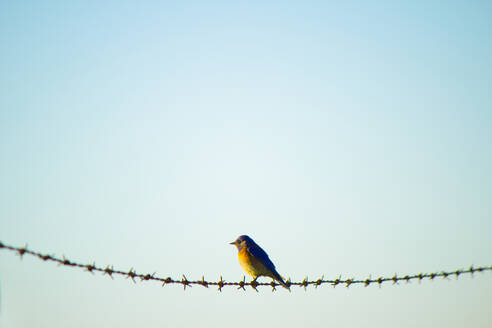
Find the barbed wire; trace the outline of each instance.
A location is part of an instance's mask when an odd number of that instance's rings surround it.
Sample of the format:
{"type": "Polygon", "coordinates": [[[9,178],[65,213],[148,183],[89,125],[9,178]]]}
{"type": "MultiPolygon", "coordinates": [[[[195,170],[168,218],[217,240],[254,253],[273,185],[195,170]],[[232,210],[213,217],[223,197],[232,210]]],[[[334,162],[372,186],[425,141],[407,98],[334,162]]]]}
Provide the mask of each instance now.
{"type": "MultiPolygon", "coordinates": [[[[224,287],[235,286],[239,289],[246,290],[245,287],[251,287],[258,292],[257,287],[264,286],[270,286],[274,292],[277,286],[282,286],[274,281],[267,283],[254,280],[247,282],[245,276],[240,282],[232,282],[224,281],[221,275],[219,281],[206,281],[203,275],[201,280],[188,280],[184,274],[181,279],[177,280],[170,277],[162,277],[156,276],[156,273],[137,273],[133,267],[128,271],[114,269],[112,265],[104,267],[96,266],[96,264],[82,264],[68,259],[63,256],[61,258],[28,249],[27,245],[23,247],[16,247],[8,245],[0,241],[0,249],[8,250],[17,253],[21,259],[27,254],[38,258],[44,261],[56,262],[60,265],[79,268],[91,273],[98,272],[108,276],[112,279],[116,276],[121,276],[127,279],[130,278],[135,284],[139,278],[141,282],[146,281],[158,281],[164,286],[170,284],[175,284],[182,285],[184,290],[188,287],[195,285],[199,285],[205,287],[214,286],[221,292],[224,287]]],[[[295,286],[302,287],[306,290],[307,286],[312,286],[317,287],[321,285],[328,284],[334,287],[341,286],[349,287],[353,285],[362,285],[365,287],[376,284],[380,287],[383,283],[390,282],[394,285],[402,281],[408,283],[414,280],[422,281],[426,279],[431,281],[437,278],[447,279],[453,276],[457,279],[460,275],[469,273],[472,277],[475,272],[481,272],[492,271],[492,265],[475,267],[472,265],[467,269],[459,269],[452,271],[445,271],[398,276],[396,273],[391,277],[385,277],[381,276],[377,278],[358,279],[352,278],[342,279],[341,275],[337,278],[333,280],[325,280],[323,276],[316,280],[309,280],[308,277],[299,282],[292,282],[289,277],[285,282],[288,287],[295,286]]]]}

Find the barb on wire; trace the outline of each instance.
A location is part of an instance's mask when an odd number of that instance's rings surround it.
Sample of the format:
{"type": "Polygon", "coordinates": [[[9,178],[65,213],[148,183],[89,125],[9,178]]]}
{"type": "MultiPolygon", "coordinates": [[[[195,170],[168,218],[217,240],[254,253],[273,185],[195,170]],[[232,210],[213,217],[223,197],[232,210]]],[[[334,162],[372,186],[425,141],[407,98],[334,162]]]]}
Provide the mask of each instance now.
{"type": "MultiPolygon", "coordinates": [[[[206,281],[203,275],[201,280],[188,280],[184,274],[181,279],[174,279],[170,277],[162,277],[156,276],[156,273],[137,273],[133,267],[128,271],[118,270],[108,265],[104,267],[97,266],[94,261],[92,264],[81,264],[70,260],[64,257],[60,258],[28,249],[27,244],[23,247],[16,247],[5,244],[0,240],[0,249],[8,250],[17,254],[22,259],[25,254],[38,258],[43,261],[49,261],[57,263],[59,265],[75,267],[82,269],[92,274],[99,272],[110,277],[112,280],[116,276],[120,276],[131,279],[135,284],[139,278],[142,281],[158,281],[164,286],[168,284],[178,284],[182,285],[184,290],[188,287],[193,287],[193,285],[200,285],[204,287],[215,286],[221,292],[224,287],[231,286],[235,286],[239,289],[246,291],[245,287],[249,286],[258,292],[257,287],[270,286],[274,292],[279,284],[273,281],[267,283],[254,280],[246,283],[246,279],[243,275],[243,280],[236,282],[226,282],[220,275],[220,280],[216,281],[206,281]]],[[[468,273],[473,277],[474,273],[479,272],[492,271],[492,265],[476,267],[472,265],[467,269],[459,269],[448,272],[444,271],[428,273],[421,273],[410,275],[399,276],[395,273],[392,277],[379,277],[373,280],[370,275],[367,279],[358,279],[352,278],[344,279],[340,276],[334,280],[324,279],[324,276],[315,280],[309,280],[308,277],[299,282],[293,282],[289,279],[285,281],[288,286],[297,286],[305,289],[309,286],[317,287],[324,284],[327,284],[335,287],[341,284],[348,288],[352,285],[361,285],[366,287],[372,284],[376,284],[380,287],[384,282],[392,282],[392,285],[398,284],[401,280],[408,283],[413,280],[417,280],[420,282],[425,279],[432,281],[438,278],[449,279],[453,274],[457,280],[460,275],[468,273]]]]}

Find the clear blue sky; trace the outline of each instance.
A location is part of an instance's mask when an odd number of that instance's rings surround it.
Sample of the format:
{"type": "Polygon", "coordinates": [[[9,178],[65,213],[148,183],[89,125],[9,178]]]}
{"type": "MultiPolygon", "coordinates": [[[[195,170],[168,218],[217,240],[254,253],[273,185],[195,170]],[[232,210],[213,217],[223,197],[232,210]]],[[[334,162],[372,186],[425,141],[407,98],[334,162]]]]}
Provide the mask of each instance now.
{"type": "MultiPolygon", "coordinates": [[[[280,273],[295,280],[321,277],[363,277],[447,270],[492,264],[492,3],[488,1],[374,1],[370,2],[194,1],[169,3],[164,1],[3,1],[0,5],[0,241],[82,261],[175,277],[239,280],[243,277],[234,248],[227,244],[241,234],[250,234],[270,255],[280,273]]],[[[311,327],[489,327],[492,317],[492,273],[461,279],[377,287],[298,289],[277,292],[227,289],[222,293],[198,287],[182,292],[182,288],[108,278],[50,264],[0,251],[1,327],[248,327],[254,326],[311,327]]]]}

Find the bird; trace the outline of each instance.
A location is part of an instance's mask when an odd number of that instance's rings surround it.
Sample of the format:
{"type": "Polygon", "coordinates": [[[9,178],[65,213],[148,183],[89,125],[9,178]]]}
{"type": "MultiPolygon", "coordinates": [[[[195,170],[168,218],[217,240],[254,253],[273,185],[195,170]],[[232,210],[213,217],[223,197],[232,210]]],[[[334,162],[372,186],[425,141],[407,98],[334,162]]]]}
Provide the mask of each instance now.
{"type": "Polygon", "coordinates": [[[275,266],[269,258],[267,254],[259,245],[255,243],[253,239],[246,235],[241,235],[234,241],[229,244],[234,245],[238,248],[238,257],[240,265],[246,273],[253,277],[253,282],[260,276],[267,276],[277,281],[282,286],[290,291],[290,287],[286,284],[281,276],[276,270],[275,266]]]}

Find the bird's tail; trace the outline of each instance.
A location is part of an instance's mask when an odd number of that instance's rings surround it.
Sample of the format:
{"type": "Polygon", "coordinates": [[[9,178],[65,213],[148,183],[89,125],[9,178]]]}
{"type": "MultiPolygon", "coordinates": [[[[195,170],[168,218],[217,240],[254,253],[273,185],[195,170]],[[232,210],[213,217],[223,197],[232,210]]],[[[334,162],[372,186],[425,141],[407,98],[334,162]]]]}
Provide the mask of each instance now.
{"type": "Polygon", "coordinates": [[[278,272],[274,271],[273,274],[272,278],[276,280],[279,284],[290,291],[290,288],[285,282],[278,272]]]}

